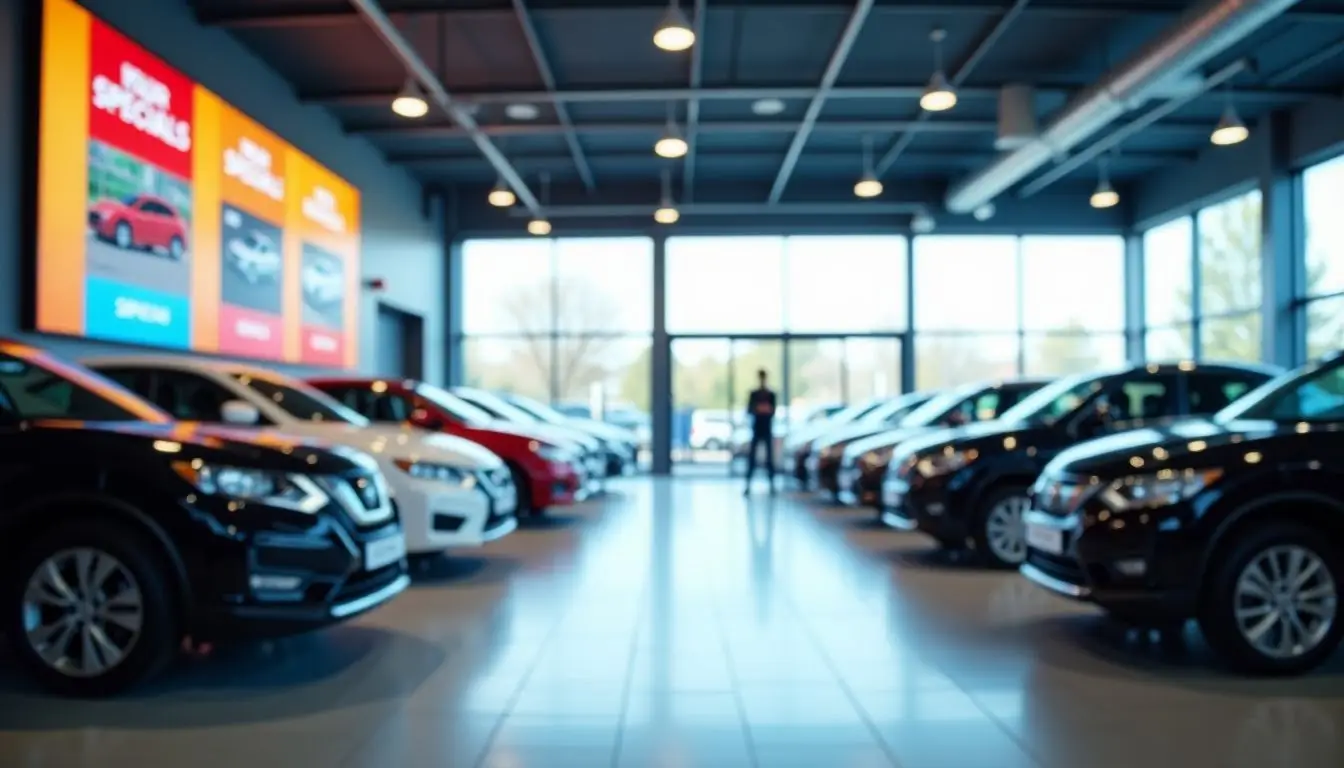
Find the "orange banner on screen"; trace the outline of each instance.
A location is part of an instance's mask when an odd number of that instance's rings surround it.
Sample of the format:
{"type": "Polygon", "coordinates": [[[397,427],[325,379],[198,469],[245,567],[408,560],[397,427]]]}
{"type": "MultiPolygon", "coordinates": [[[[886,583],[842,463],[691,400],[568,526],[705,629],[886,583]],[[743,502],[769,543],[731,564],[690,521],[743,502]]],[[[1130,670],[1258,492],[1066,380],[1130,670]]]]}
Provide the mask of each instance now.
{"type": "Polygon", "coordinates": [[[43,0],[35,325],[38,331],[138,344],[333,367],[357,365],[360,195],[356,189],[71,0],[43,0]]]}

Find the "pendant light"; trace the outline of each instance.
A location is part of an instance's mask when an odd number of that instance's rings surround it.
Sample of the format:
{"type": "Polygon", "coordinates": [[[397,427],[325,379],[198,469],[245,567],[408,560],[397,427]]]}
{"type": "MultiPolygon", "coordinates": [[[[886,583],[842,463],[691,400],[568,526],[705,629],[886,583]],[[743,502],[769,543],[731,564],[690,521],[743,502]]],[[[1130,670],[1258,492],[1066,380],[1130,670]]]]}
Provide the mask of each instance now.
{"type": "Polygon", "coordinates": [[[505,208],[513,206],[516,202],[516,196],[501,177],[496,183],[489,193],[488,197],[488,201],[493,207],[505,208]]]}
{"type": "MultiPolygon", "coordinates": [[[[543,212],[528,222],[526,231],[535,236],[544,237],[551,233],[552,227],[543,212]]],[[[541,186],[540,192],[541,200],[541,207],[544,211],[549,202],[549,185],[550,181],[549,174],[544,173],[540,175],[541,186]]]]}
{"type": "Polygon", "coordinates": [[[1246,140],[1249,136],[1249,130],[1238,114],[1233,103],[1230,87],[1226,91],[1226,99],[1225,108],[1217,125],[1210,136],[1211,143],[1218,146],[1228,146],[1238,144],[1246,140]]]}
{"type": "Polygon", "coordinates": [[[944,29],[935,29],[929,34],[934,46],[935,62],[935,70],[923,95],[920,100],[920,105],[925,111],[935,112],[948,111],[957,105],[957,96],[946,76],[943,65],[942,45],[947,34],[944,29]]]}
{"type": "Polygon", "coordinates": [[[654,218],[657,223],[667,225],[675,224],[680,218],[679,210],[675,206],[671,192],[670,169],[664,169],[662,173],[662,190],[659,208],[654,213],[654,218]]]}
{"type": "Polygon", "coordinates": [[[424,117],[429,112],[429,106],[422,87],[414,77],[408,77],[403,88],[393,100],[391,106],[393,112],[402,117],[413,119],[424,117]]]}
{"type": "Polygon", "coordinates": [[[654,147],[654,151],[658,156],[669,159],[677,159],[685,156],[688,151],[688,144],[677,125],[675,120],[674,105],[669,102],[668,107],[667,127],[664,136],[657,141],[654,147]]]}
{"type": "Polygon", "coordinates": [[[671,0],[668,8],[653,35],[653,43],[659,48],[666,51],[675,52],[685,51],[694,45],[696,37],[685,14],[681,9],[678,0],[671,0]]]}
{"type": "Polygon", "coordinates": [[[1107,158],[1103,157],[1098,162],[1099,177],[1097,186],[1090,198],[1090,205],[1097,209],[1104,209],[1113,207],[1119,203],[1120,198],[1118,193],[1113,187],[1109,179],[1107,158]]]}
{"type": "Polygon", "coordinates": [[[866,134],[863,138],[863,174],[859,181],[854,185],[854,193],[857,197],[866,199],[876,197],[882,194],[883,186],[881,182],[874,173],[872,153],[872,137],[866,134]]]}

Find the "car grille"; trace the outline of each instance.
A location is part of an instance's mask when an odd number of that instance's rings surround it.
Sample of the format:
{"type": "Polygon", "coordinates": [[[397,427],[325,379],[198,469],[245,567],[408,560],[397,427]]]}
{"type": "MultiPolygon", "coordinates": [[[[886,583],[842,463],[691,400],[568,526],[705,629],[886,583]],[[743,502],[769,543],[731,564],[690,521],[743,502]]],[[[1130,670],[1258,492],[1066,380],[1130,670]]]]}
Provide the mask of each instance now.
{"type": "Polygon", "coordinates": [[[1084,585],[1088,583],[1083,569],[1076,559],[1066,556],[1051,555],[1034,549],[1028,549],[1027,562],[1052,577],[1070,584],[1079,585],[1084,585]]]}
{"type": "Polygon", "coordinates": [[[385,482],[379,474],[362,473],[332,479],[327,489],[333,493],[336,501],[352,520],[358,528],[363,529],[383,524],[395,516],[394,506],[386,491],[385,482]]]}

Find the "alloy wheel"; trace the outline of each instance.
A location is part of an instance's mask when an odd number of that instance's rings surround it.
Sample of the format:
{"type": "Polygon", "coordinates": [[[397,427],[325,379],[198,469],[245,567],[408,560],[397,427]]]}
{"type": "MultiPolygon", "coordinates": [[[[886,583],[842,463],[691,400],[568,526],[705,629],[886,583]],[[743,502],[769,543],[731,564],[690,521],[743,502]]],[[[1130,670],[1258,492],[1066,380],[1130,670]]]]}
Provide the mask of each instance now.
{"type": "Polygon", "coordinates": [[[1024,496],[1009,496],[998,501],[990,510],[986,518],[986,541],[993,555],[1004,563],[1015,564],[1023,562],[1026,556],[1026,547],[1023,520],[1023,516],[1029,507],[1029,499],[1024,496]]]}
{"type": "Polygon", "coordinates": [[[129,249],[132,245],[132,234],[129,225],[124,223],[117,226],[115,233],[115,237],[118,247],[125,249],[129,249]]]}
{"type": "Polygon", "coordinates": [[[1271,659],[1294,659],[1310,652],[1318,646],[1330,632],[1336,619],[1337,591],[1333,576],[1321,556],[1312,550],[1296,545],[1279,545],[1265,550],[1254,557],[1239,574],[1233,595],[1233,606],[1236,624],[1243,638],[1257,652],[1271,659]]]}
{"type": "Polygon", "coordinates": [[[89,678],[104,675],[124,661],[140,637],[145,618],[145,604],[139,585],[130,570],[116,557],[98,549],[82,547],[59,551],[46,559],[35,569],[28,580],[21,605],[23,630],[28,645],[49,667],[70,677],[89,678]]]}

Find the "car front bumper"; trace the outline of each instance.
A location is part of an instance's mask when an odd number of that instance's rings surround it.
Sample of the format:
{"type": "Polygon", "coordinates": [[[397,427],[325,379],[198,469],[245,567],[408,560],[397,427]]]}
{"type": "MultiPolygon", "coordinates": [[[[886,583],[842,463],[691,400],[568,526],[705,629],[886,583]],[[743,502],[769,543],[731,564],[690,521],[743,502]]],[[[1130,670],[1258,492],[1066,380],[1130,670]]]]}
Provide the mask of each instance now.
{"type": "Polygon", "coordinates": [[[408,551],[413,554],[440,552],[450,548],[479,546],[507,534],[516,528],[517,494],[511,483],[487,492],[482,483],[476,482],[469,487],[453,486],[447,483],[411,478],[404,473],[389,482],[398,503],[405,530],[408,551]]]}
{"type": "Polygon", "coordinates": [[[883,481],[880,502],[880,519],[887,526],[898,530],[923,532],[942,542],[960,542],[965,540],[969,533],[968,527],[961,518],[953,513],[954,506],[946,501],[941,493],[913,490],[908,480],[888,475],[883,481]]]}

